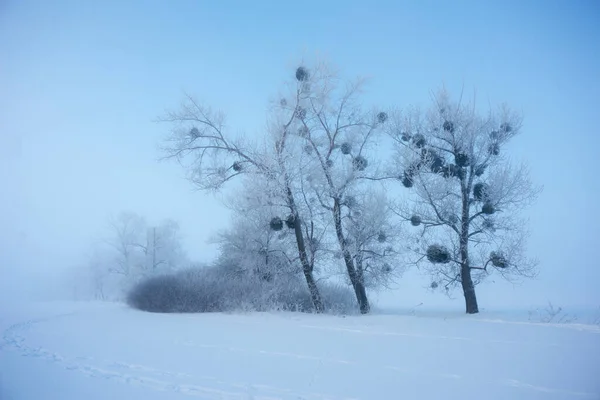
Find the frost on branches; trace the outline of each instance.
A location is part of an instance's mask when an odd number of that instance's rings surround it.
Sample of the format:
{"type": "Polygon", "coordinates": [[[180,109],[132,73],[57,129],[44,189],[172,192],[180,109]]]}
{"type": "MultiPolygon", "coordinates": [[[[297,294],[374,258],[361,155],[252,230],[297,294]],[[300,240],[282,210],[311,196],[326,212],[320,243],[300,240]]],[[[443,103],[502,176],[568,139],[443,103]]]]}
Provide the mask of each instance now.
{"type": "Polygon", "coordinates": [[[408,247],[416,255],[414,262],[428,270],[433,277],[432,288],[442,288],[448,291],[457,286],[461,286],[465,299],[467,313],[478,313],[475,286],[492,273],[496,273],[509,280],[521,277],[532,277],[536,275],[536,261],[526,258],[525,251],[527,232],[525,222],[519,212],[535,199],[540,190],[530,182],[527,167],[523,164],[513,164],[506,155],[508,143],[521,132],[522,117],[505,106],[481,115],[474,105],[452,100],[445,91],[439,91],[432,106],[425,111],[416,108],[395,112],[388,126],[388,132],[396,144],[397,178],[407,191],[408,200],[400,204],[395,211],[401,218],[410,223],[415,236],[408,247]]]}

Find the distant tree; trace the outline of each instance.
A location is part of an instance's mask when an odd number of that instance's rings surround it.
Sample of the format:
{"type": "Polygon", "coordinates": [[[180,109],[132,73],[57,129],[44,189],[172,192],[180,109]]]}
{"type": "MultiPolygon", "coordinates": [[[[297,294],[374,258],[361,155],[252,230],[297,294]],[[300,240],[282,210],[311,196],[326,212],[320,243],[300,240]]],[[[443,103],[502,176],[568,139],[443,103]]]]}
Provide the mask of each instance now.
{"type": "MultiPolygon", "coordinates": [[[[188,173],[189,178],[193,184],[202,190],[215,192],[220,190],[233,179],[241,175],[252,176],[267,192],[268,196],[282,208],[290,218],[296,249],[304,277],[310,292],[315,311],[320,312],[324,310],[323,302],[314,277],[313,266],[309,258],[305,228],[309,223],[301,213],[295,191],[294,173],[289,156],[288,142],[291,134],[289,130],[300,110],[299,108],[292,109],[285,115],[280,114],[274,117],[268,128],[269,134],[262,149],[245,141],[242,137],[236,137],[225,132],[225,119],[222,113],[217,113],[197,102],[192,96],[187,95],[179,110],[170,112],[159,120],[170,124],[172,129],[165,142],[163,149],[166,159],[174,159],[181,163],[188,173]]],[[[273,215],[268,228],[277,231],[283,229],[284,222],[280,216],[273,215]]],[[[296,95],[302,96],[299,90],[296,95]]]]}
{"type": "Polygon", "coordinates": [[[123,212],[118,215],[109,219],[109,232],[107,238],[101,242],[104,246],[96,246],[89,261],[89,268],[96,298],[104,298],[108,296],[105,292],[107,283],[115,281],[114,277],[120,277],[121,285],[127,288],[144,277],[166,273],[187,266],[188,261],[182,246],[179,226],[176,221],[168,219],[156,226],[149,227],[144,217],[132,212],[123,212]]]}
{"type": "Polygon", "coordinates": [[[109,218],[110,235],[105,242],[114,250],[114,257],[112,265],[108,266],[110,273],[121,275],[125,281],[134,280],[142,268],[143,260],[140,256],[142,237],[146,229],[146,222],[144,218],[132,212],[122,212],[118,216],[109,218]]]}
{"type": "Polygon", "coordinates": [[[505,106],[484,115],[479,115],[474,104],[453,101],[443,89],[435,97],[434,103],[425,113],[416,108],[396,113],[390,122],[388,132],[397,145],[397,164],[400,168],[398,179],[410,192],[409,203],[401,203],[395,211],[415,228],[415,241],[409,248],[417,253],[417,264],[426,266],[434,278],[431,287],[449,290],[460,284],[464,295],[467,313],[477,313],[479,309],[474,287],[495,270],[504,278],[535,277],[537,262],[525,256],[527,229],[520,211],[535,199],[540,190],[531,183],[526,165],[514,165],[507,156],[509,141],[521,132],[522,117],[505,106]]]}
{"type": "Polygon", "coordinates": [[[144,243],[143,239],[139,246],[144,254],[143,271],[143,275],[154,275],[172,271],[184,267],[188,262],[187,257],[182,247],[182,240],[179,223],[171,219],[166,219],[157,226],[146,227],[146,237],[144,243]]]}

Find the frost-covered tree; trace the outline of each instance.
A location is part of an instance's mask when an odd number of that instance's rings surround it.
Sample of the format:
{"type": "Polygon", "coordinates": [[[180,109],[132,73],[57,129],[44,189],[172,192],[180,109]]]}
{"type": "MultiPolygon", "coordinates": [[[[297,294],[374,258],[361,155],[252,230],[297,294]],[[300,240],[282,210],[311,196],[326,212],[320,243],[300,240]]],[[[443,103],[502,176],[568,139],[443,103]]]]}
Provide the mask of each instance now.
{"type": "MultiPolygon", "coordinates": [[[[242,277],[252,275],[269,282],[277,278],[295,276],[302,270],[295,247],[294,235],[288,233],[295,225],[281,221],[287,229],[275,230],[271,228],[273,217],[285,213],[285,207],[277,204],[268,195],[269,190],[255,180],[247,179],[240,191],[236,191],[227,202],[227,206],[232,212],[233,218],[228,228],[218,233],[212,242],[219,246],[219,256],[216,264],[226,275],[234,277],[242,277]]],[[[314,261],[310,256],[311,268],[314,268],[314,261]]]]}
{"type": "MultiPolygon", "coordinates": [[[[350,231],[356,228],[357,221],[352,218],[351,208],[360,206],[355,201],[350,205],[350,201],[359,198],[353,193],[365,189],[365,176],[373,166],[369,164],[369,156],[374,154],[377,143],[377,136],[387,120],[387,113],[365,110],[360,101],[360,94],[363,82],[359,80],[352,82],[342,82],[327,64],[319,64],[311,69],[305,66],[298,67],[295,74],[295,83],[290,85],[291,93],[281,97],[280,106],[282,112],[292,113],[296,116],[287,128],[292,136],[296,151],[306,169],[304,191],[308,190],[315,203],[321,207],[321,216],[326,218],[333,231],[336,243],[345,266],[347,275],[356,295],[361,313],[368,313],[370,308],[365,286],[365,268],[367,264],[361,262],[363,253],[350,236],[350,231]]],[[[378,230],[384,229],[381,225],[378,230]]]]}
{"type": "MultiPolygon", "coordinates": [[[[376,191],[372,189],[355,195],[349,207],[345,207],[342,214],[346,228],[347,245],[355,263],[357,273],[366,288],[371,288],[375,289],[385,287],[404,271],[404,266],[401,259],[401,244],[404,239],[398,223],[396,222],[386,194],[383,190],[376,191]]],[[[337,257],[343,256],[340,252],[337,257]]]]}
{"type": "MultiPolygon", "coordinates": [[[[159,120],[171,124],[171,129],[164,146],[165,159],[175,159],[185,168],[192,183],[203,191],[219,191],[231,180],[241,175],[249,176],[257,182],[261,182],[266,191],[265,195],[281,206],[289,218],[286,222],[292,227],[294,242],[304,277],[310,292],[315,311],[320,313],[325,309],[314,277],[313,266],[309,259],[308,242],[305,232],[310,223],[301,213],[299,202],[297,198],[294,165],[289,163],[295,159],[290,157],[289,140],[291,134],[289,128],[293,125],[297,115],[301,112],[299,108],[290,109],[288,113],[278,113],[271,118],[263,146],[249,143],[242,137],[237,137],[227,132],[224,116],[201,104],[188,94],[179,110],[170,112],[159,120]]],[[[268,228],[276,231],[282,230],[284,223],[281,216],[273,215],[268,228]]]]}
{"type": "Polygon", "coordinates": [[[414,108],[396,114],[390,122],[389,133],[396,143],[398,179],[409,192],[409,201],[398,206],[397,213],[414,227],[415,241],[409,247],[417,253],[416,264],[425,266],[433,276],[432,288],[442,287],[448,290],[460,284],[464,295],[467,313],[478,313],[475,286],[494,271],[505,278],[532,277],[536,275],[536,261],[528,258],[525,253],[527,230],[521,211],[535,199],[540,190],[531,183],[526,165],[512,162],[507,155],[509,142],[522,131],[522,117],[504,105],[486,113],[479,113],[474,105],[454,100],[442,89],[435,97],[432,107],[425,111],[414,108]]]}

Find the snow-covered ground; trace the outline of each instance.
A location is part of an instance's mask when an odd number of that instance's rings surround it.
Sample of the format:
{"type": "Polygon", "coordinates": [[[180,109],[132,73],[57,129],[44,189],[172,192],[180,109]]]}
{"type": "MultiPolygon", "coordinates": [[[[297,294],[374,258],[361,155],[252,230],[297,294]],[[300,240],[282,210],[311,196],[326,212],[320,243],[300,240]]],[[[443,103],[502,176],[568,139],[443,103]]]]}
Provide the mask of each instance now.
{"type": "Polygon", "coordinates": [[[40,399],[76,400],[83,399],[179,399],[189,398],[231,400],[303,399],[326,400],[359,399],[369,400],[390,399],[600,399],[600,326],[579,324],[555,325],[506,320],[505,316],[486,313],[474,316],[443,312],[412,316],[389,312],[366,316],[339,317],[288,313],[169,315],[138,312],[120,304],[82,303],[48,303],[8,310],[6,302],[0,315],[0,400],[40,399]]]}

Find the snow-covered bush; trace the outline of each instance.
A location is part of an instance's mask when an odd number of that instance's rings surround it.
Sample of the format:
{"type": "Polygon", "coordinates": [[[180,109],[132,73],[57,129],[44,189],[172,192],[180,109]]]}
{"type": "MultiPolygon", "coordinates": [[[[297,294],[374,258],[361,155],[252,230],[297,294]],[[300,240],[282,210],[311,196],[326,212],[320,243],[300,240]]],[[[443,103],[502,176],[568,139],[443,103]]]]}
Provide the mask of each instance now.
{"type": "MultiPolygon", "coordinates": [[[[249,274],[239,275],[228,274],[227,270],[217,267],[189,269],[172,275],[164,275],[147,279],[134,286],[128,295],[127,302],[133,308],[144,311],[164,313],[194,313],[244,311],[287,311],[310,312],[314,310],[309,292],[299,277],[288,277],[266,281],[257,276],[249,274]]],[[[326,312],[337,314],[346,314],[355,312],[355,304],[352,292],[348,288],[325,284],[319,284],[326,312]]]]}

